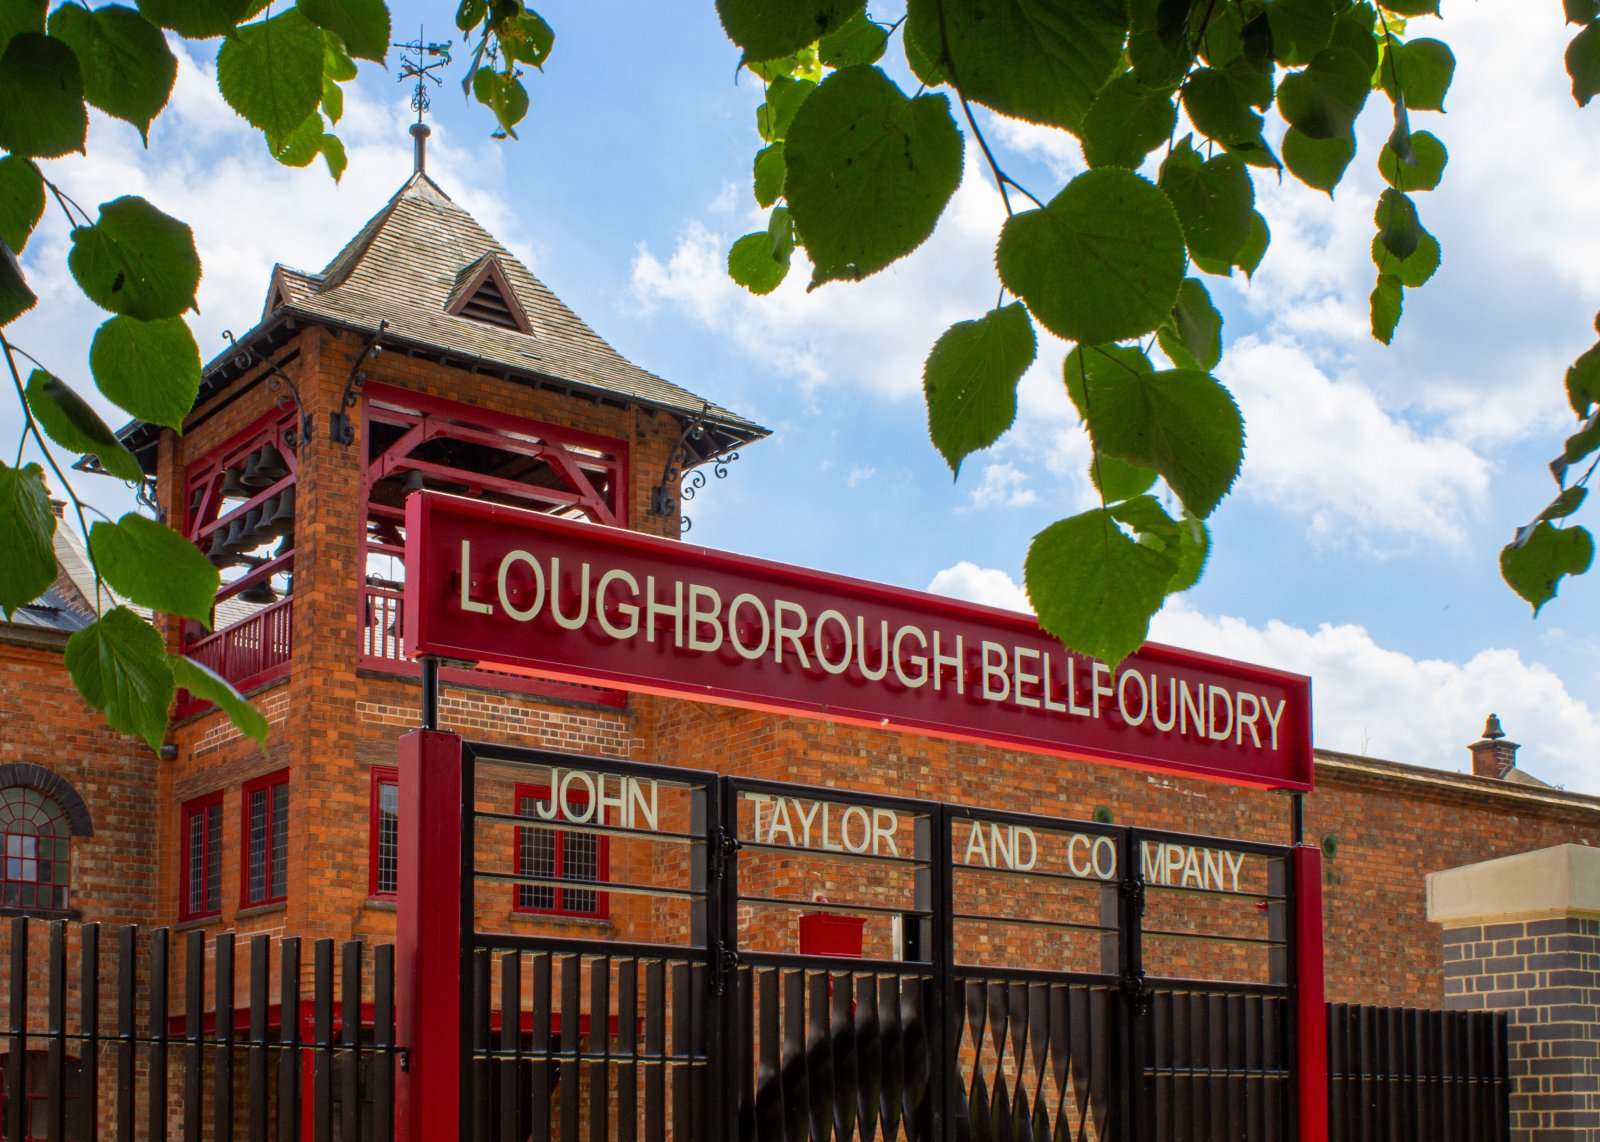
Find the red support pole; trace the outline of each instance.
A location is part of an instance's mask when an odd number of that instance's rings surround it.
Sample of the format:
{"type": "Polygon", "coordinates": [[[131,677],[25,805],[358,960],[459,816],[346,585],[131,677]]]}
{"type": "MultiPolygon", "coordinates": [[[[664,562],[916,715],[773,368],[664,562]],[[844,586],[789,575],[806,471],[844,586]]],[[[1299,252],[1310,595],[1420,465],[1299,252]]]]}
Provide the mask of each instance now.
{"type": "Polygon", "coordinates": [[[461,1100],[462,824],[462,743],[459,735],[420,729],[401,737],[399,748],[398,817],[397,988],[398,1042],[407,1052],[397,1091],[396,1142],[449,1142],[459,1137],[461,1100]]]}
{"type": "Polygon", "coordinates": [[[1290,850],[1295,904],[1296,1063],[1298,1076],[1298,1142],[1327,1142],[1329,1127],[1328,1063],[1327,1056],[1327,1014],[1325,994],[1321,852],[1317,847],[1301,844],[1290,850]]]}

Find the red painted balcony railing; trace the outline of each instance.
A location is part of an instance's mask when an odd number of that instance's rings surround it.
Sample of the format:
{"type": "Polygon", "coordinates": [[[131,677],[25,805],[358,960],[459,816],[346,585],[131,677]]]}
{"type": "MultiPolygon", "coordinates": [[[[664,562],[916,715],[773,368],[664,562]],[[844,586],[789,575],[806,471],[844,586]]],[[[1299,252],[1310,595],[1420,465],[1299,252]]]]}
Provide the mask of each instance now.
{"type": "MultiPolygon", "coordinates": [[[[368,586],[363,588],[363,603],[360,661],[361,667],[412,677],[420,676],[420,667],[404,657],[401,622],[403,598],[399,592],[368,586]]],[[[482,668],[466,669],[447,668],[440,671],[441,682],[496,689],[536,696],[617,708],[626,707],[626,694],[619,690],[539,679],[482,668]]]]}
{"type": "MultiPolygon", "coordinates": [[[[285,675],[289,672],[293,648],[293,597],[285,597],[250,616],[189,646],[186,651],[188,657],[218,673],[243,693],[285,675]]],[[[208,707],[209,703],[180,690],[175,717],[180,719],[208,707]]]]}

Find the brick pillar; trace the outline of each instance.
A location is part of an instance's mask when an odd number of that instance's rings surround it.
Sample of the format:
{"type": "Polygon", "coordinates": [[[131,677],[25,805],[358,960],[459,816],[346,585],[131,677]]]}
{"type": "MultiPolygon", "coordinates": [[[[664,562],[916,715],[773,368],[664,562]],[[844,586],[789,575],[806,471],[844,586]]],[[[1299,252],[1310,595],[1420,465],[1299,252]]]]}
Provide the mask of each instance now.
{"type": "Polygon", "coordinates": [[[1578,845],[1564,845],[1427,875],[1428,918],[1443,927],[1446,1009],[1509,1011],[1512,1142],[1600,1142],[1600,850],[1578,845]]]}

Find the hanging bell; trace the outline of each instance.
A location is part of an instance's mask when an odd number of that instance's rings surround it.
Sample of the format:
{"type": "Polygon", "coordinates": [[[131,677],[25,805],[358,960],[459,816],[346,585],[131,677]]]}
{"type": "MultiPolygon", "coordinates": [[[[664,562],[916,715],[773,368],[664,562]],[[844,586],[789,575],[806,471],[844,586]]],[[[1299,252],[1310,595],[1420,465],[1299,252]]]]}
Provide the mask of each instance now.
{"type": "Polygon", "coordinates": [[[413,469],[407,473],[402,486],[403,497],[425,489],[425,479],[421,470],[413,469]]]}
{"type": "Polygon", "coordinates": [[[275,603],[279,597],[268,579],[263,579],[240,592],[236,597],[242,602],[265,605],[275,603]]]}
{"type": "Polygon", "coordinates": [[[291,521],[290,529],[284,533],[278,547],[271,557],[275,560],[280,559],[284,556],[293,552],[294,548],[294,535],[291,521]]]}
{"type": "Polygon", "coordinates": [[[271,517],[271,522],[274,528],[273,534],[282,535],[292,532],[293,522],[295,514],[295,489],[292,485],[277,495],[277,506],[271,517]]]}
{"type": "Polygon", "coordinates": [[[287,576],[284,592],[285,597],[293,596],[294,590],[294,576],[292,573],[287,576]]]}
{"type": "Polygon", "coordinates": [[[263,454],[266,447],[264,444],[261,448],[251,454],[241,477],[241,483],[248,489],[258,490],[270,485],[273,481],[269,478],[264,477],[259,473],[264,458],[263,454]]]}
{"type": "Polygon", "coordinates": [[[261,541],[253,535],[260,522],[260,507],[252,508],[242,517],[238,519],[230,526],[228,540],[228,549],[236,554],[241,554],[252,550],[259,546],[261,541]]]}
{"type": "Polygon", "coordinates": [[[243,471],[237,467],[230,467],[225,471],[222,485],[220,489],[220,495],[225,498],[248,498],[250,493],[242,480],[243,471]]]}
{"type": "Polygon", "coordinates": [[[254,476],[266,482],[258,486],[269,486],[290,473],[281,454],[275,446],[269,442],[263,445],[257,454],[258,459],[254,476]]]}
{"type": "Polygon", "coordinates": [[[195,489],[191,497],[188,512],[188,518],[192,519],[198,514],[202,502],[204,498],[205,490],[203,486],[195,489]]]}
{"type": "Polygon", "coordinates": [[[252,536],[260,543],[264,543],[274,538],[279,534],[272,521],[277,508],[279,496],[271,496],[260,505],[261,514],[252,536]]]}
{"type": "Polygon", "coordinates": [[[208,559],[220,569],[230,565],[235,561],[234,554],[228,546],[228,536],[230,529],[217,529],[213,534],[212,540],[206,554],[208,559]]]}

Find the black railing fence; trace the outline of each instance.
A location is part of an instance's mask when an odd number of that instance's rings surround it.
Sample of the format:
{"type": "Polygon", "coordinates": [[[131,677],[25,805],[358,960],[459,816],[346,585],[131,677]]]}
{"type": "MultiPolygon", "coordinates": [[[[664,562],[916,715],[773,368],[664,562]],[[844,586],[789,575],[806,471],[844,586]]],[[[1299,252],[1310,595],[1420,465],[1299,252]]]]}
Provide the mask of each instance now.
{"type": "Polygon", "coordinates": [[[394,948],[331,940],[187,931],[15,918],[0,932],[0,978],[8,982],[0,1054],[0,1136],[7,1142],[54,1142],[204,1140],[384,1142],[392,1137],[395,1079],[394,948]]]}
{"type": "Polygon", "coordinates": [[[1508,1057],[1508,1016],[1504,1013],[1443,1011],[1330,1004],[1328,1015],[1330,1123],[1330,1142],[1387,1142],[1393,1138],[1417,1142],[1506,1142],[1510,1137],[1508,1057]]]}

